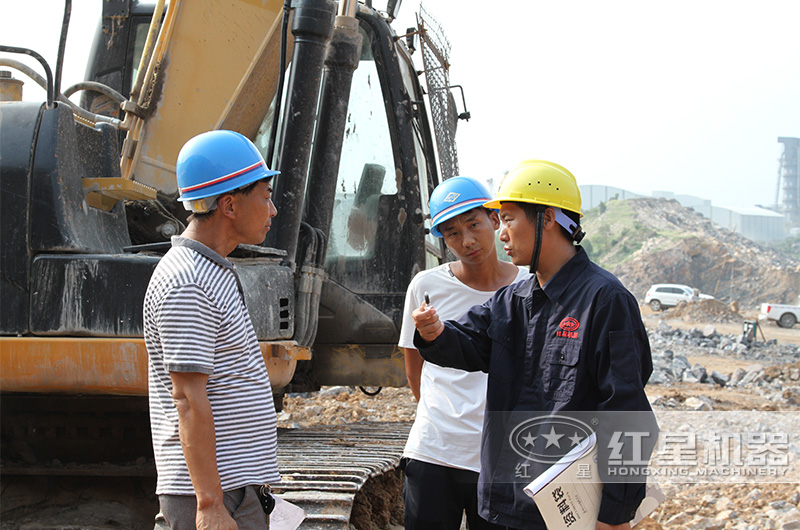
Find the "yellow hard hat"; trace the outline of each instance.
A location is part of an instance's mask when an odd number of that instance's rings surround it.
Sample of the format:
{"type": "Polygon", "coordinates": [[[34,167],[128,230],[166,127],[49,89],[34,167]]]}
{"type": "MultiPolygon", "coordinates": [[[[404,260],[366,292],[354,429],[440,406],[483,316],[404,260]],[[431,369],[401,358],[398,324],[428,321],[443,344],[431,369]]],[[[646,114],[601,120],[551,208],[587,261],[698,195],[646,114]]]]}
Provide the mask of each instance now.
{"type": "Polygon", "coordinates": [[[565,168],[552,162],[541,160],[525,160],[507,173],[500,185],[496,199],[484,203],[484,208],[499,209],[501,202],[521,202],[545,205],[559,208],[576,213],[582,217],[581,208],[581,196],[575,177],[565,168]]]}

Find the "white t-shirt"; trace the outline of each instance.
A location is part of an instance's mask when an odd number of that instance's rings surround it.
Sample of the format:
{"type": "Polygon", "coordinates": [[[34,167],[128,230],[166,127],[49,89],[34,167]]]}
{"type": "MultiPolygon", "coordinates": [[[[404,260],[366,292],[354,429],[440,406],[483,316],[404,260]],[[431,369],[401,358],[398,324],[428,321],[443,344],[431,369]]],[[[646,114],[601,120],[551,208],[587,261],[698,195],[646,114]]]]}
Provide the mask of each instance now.
{"type": "MultiPolygon", "coordinates": [[[[405,457],[440,465],[479,472],[481,435],[486,395],[487,374],[443,367],[424,361],[422,369],[420,387],[420,396],[415,419],[404,452],[405,457]]],[[[413,342],[415,328],[411,314],[413,310],[420,307],[427,291],[432,305],[442,320],[451,320],[459,318],[472,306],[482,304],[493,295],[495,291],[478,291],[461,282],[451,271],[449,264],[444,264],[419,273],[413,279],[408,287],[399,344],[401,348],[415,349],[413,342]]],[[[529,278],[528,269],[520,269],[515,282],[529,278]]]]}

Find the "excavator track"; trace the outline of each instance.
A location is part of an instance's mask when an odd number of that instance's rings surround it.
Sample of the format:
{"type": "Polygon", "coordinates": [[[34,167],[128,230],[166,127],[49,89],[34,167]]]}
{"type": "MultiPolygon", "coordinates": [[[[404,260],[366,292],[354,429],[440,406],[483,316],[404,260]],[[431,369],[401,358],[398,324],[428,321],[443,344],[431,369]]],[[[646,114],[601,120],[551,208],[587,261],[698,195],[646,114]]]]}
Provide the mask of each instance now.
{"type": "MultiPolygon", "coordinates": [[[[0,467],[4,487],[2,520],[20,516],[37,518],[34,504],[43,502],[41,491],[83,491],[78,498],[123,501],[135,506],[139,516],[152,512],[145,520],[150,520],[157,510],[155,494],[155,469],[147,426],[146,402],[123,400],[115,406],[107,401],[98,403],[90,415],[63,397],[58,403],[41,399],[8,399],[3,399],[3,457],[0,467]],[[143,436],[131,426],[142,425],[143,436]]],[[[348,425],[302,427],[278,430],[278,465],[283,480],[272,489],[278,496],[303,508],[307,516],[300,529],[349,529],[354,519],[388,519],[385,514],[402,506],[402,483],[397,469],[411,423],[391,422],[367,422],[348,425]]],[[[62,505],[66,516],[79,499],[63,496],[47,498],[41,506],[50,506],[53,515],[34,528],[48,530],[72,523],[54,512],[62,505]]],[[[153,528],[151,521],[143,525],[122,523],[122,528],[153,528]]],[[[2,529],[13,528],[12,522],[3,520],[2,529]]],[[[96,528],[107,528],[98,522],[96,528]]]]}
{"type": "Polygon", "coordinates": [[[282,498],[303,508],[307,516],[299,529],[349,530],[355,497],[368,480],[392,472],[398,466],[410,427],[411,423],[378,422],[336,426],[321,426],[298,429],[280,429],[278,435],[278,464],[283,480],[272,491],[282,498]]]}

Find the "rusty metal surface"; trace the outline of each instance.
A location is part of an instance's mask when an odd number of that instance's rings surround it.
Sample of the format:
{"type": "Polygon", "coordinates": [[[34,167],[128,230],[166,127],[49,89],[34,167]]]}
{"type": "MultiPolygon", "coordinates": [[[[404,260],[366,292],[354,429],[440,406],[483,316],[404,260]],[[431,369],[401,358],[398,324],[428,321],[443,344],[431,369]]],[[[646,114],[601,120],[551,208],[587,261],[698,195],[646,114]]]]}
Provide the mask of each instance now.
{"type": "Polygon", "coordinates": [[[147,108],[147,120],[126,119],[126,126],[130,128],[123,153],[122,172],[125,178],[134,178],[167,194],[176,194],[175,163],[180,147],[191,137],[203,131],[227,127],[251,133],[266,113],[277,83],[277,52],[284,2],[280,0],[221,2],[214,0],[195,0],[191,2],[171,2],[153,56],[153,62],[147,70],[150,85],[144,85],[138,104],[147,108]]]}
{"type": "Polygon", "coordinates": [[[373,422],[348,425],[321,426],[298,429],[280,429],[278,436],[278,463],[283,482],[273,487],[273,491],[284,499],[303,508],[308,516],[299,529],[337,529],[348,530],[351,512],[355,495],[368,479],[390,471],[398,466],[411,424],[400,423],[373,422]]]}
{"type": "MultiPolygon", "coordinates": [[[[0,337],[0,392],[23,392],[39,394],[61,393],[66,394],[139,396],[147,396],[147,354],[143,338],[0,337]]],[[[311,356],[310,349],[298,345],[293,341],[260,341],[259,345],[269,373],[274,392],[278,392],[291,380],[298,360],[308,360],[311,356]]]]}

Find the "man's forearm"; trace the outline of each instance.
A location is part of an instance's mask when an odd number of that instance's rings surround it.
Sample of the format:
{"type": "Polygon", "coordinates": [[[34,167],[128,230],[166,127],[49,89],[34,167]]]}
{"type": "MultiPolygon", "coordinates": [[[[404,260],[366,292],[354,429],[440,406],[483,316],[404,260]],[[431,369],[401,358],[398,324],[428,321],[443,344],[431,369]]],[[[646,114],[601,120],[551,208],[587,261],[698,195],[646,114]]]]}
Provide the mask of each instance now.
{"type": "Polygon", "coordinates": [[[195,524],[198,530],[235,530],[237,526],[224,504],[223,495],[216,457],[216,444],[213,413],[206,389],[208,376],[200,373],[171,373],[173,385],[173,396],[179,416],[179,434],[184,456],[197,500],[197,508],[195,524]]]}
{"type": "Polygon", "coordinates": [[[198,509],[222,500],[222,492],[216,459],[216,448],[213,418],[210,403],[187,403],[183,405],[178,405],[181,443],[192,483],[196,493],[198,504],[198,509]]]}
{"type": "Polygon", "coordinates": [[[172,373],[173,395],[179,417],[179,436],[190,476],[197,498],[199,510],[215,503],[222,503],[222,492],[216,457],[216,444],[213,414],[206,390],[207,375],[194,373],[172,373]]]}
{"type": "Polygon", "coordinates": [[[405,369],[409,385],[416,400],[419,401],[420,397],[421,373],[424,361],[416,349],[408,348],[404,348],[405,369]]]}
{"type": "Polygon", "coordinates": [[[414,343],[423,359],[438,365],[468,371],[488,371],[488,354],[484,359],[479,349],[482,345],[477,345],[471,342],[471,337],[456,328],[457,324],[451,321],[444,326],[441,334],[432,342],[425,341],[417,331],[414,336],[414,343]]]}

